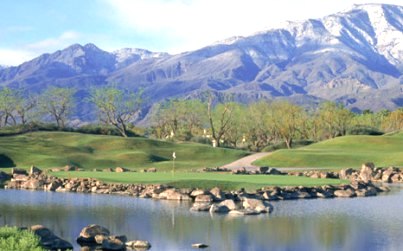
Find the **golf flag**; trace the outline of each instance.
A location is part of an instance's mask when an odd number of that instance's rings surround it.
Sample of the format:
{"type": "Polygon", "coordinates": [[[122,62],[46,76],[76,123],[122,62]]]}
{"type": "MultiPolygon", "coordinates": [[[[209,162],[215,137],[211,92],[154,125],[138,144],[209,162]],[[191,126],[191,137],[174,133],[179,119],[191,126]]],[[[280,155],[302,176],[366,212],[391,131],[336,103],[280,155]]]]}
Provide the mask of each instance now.
{"type": "Polygon", "coordinates": [[[172,155],[173,159],[176,159],[176,153],[174,151],[172,155]]]}

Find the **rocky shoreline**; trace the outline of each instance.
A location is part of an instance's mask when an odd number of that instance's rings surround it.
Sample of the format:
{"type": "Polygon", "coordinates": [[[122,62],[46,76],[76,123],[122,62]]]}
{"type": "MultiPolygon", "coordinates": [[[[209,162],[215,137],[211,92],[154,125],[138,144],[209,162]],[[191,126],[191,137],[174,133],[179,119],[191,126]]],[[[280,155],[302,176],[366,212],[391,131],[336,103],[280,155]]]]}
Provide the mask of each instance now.
{"type": "Polygon", "coordinates": [[[5,189],[23,189],[62,192],[73,192],[99,194],[116,194],[144,198],[161,199],[193,202],[192,211],[208,211],[212,213],[227,213],[233,215],[253,215],[272,212],[273,208],[269,201],[300,199],[327,198],[341,197],[345,198],[375,196],[379,193],[390,190],[381,183],[397,183],[403,181],[403,170],[393,167],[385,169],[375,167],[373,163],[362,164],[361,170],[343,169],[338,172],[330,172],[312,171],[284,173],[272,168],[262,168],[258,171],[251,173],[241,169],[233,172],[235,174],[266,175],[288,175],[305,176],[313,178],[329,178],[349,180],[351,184],[337,185],[329,185],[310,187],[264,187],[253,193],[249,193],[242,189],[235,191],[223,191],[216,187],[210,190],[206,190],[194,188],[180,189],[165,185],[119,184],[112,184],[89,178],[59,178],[45,174],[40,169],[33,166],[29,171],[13,169],[11,176],[0,171],[0,180],[6,180],[5,189]]]}

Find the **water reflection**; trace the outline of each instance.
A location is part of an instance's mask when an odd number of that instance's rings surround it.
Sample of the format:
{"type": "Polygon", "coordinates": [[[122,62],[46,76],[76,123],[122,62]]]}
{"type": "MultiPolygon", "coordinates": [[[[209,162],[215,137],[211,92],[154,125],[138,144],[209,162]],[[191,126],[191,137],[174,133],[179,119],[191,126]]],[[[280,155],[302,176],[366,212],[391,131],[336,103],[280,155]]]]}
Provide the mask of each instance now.
{"type": "Polygon", "coordinates": [[[37,224],[42,224],[54,230],[56,234],[75,244],[75,238],[84,226],[95,223],[105,226],[114,234],[125,234],[130,239],[148,239],[153,245],[152,250],[191,250],[191,243],[201,242],[209,244],[212,250],[336,250],[398,250],[403,236],[403,219],[398,212],[403,211],[403,193],[400,189],[389,195],[370,198],[292,201],[275,202],[275,212],[270,215],[235,217],[188,211],[190,204],[168,201],[155,201],[148,199],[138,199],[130,197],[102,195],[90,195],[66,193],[37,192],[10,190],[0,190],[0,225],[27,226],[37,224]]]}

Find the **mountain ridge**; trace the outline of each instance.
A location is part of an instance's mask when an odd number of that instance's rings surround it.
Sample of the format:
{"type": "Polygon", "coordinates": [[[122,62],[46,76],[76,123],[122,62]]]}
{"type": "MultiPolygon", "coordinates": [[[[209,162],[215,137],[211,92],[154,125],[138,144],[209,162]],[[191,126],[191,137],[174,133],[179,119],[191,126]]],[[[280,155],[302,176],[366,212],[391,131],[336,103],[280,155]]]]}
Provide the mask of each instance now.
{"type": "MultiPolygon", "coordinates": [[[[15,67],[0,69],[0,85],[26,89],[33,92],[38,92],[51,85],[76,87],[84,97],[92,86],[117,83],[123,87],[136,90],[142,88],[149,99],[148,106],[169,98],[198,98],[205,90],[220,95],[231,94],[238,101],[247,103],[262,99],[288,99],[301,104],[316,104],[325,100],[339,102],[356,111],[367,109],[376,111],[382,109],[394,109],[403,106],[403,6],[376,4],[355,5],[352,9],[315,19],[291,22],[279,28],[263,31],[244,37],[233,37],[196,50],[173,55],[162,52],[153,52],[143,49],[126,48],[112,52],[106,52],[91,44],[81,45],[75,44],[57,52],[43,55],[15,67]]],[[[85,113],[77,116],[85,118],[85,113]]]]}

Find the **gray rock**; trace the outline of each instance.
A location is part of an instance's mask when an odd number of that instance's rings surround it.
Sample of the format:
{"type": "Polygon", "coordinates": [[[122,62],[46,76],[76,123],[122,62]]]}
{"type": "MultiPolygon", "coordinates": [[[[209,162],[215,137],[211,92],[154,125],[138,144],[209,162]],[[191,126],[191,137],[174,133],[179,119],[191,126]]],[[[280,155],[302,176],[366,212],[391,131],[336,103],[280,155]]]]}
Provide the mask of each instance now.
{"type": "Polygon", "coordinates": [[[209,246],[206,244],[200,243],[199,243],[192,244],[192,247],[195,248],[206,248],[209,246]]]}
{"type": "Polygon", "coordinates": [[[131,248],[143,248],[147,249],[151,248],[151,244],[147,241],[143,240],[134,240],[132,241],[126,242],[126,246],[130,247],[131,248]]]}
{"type": "Polygon", "coordinates": [[[209,212],[212,213],[228,213],[230,211],[228,207],[224,206],[221,206],[216,204],[212,204],[210,207],[209,212]]]}
{"type": "Polygon", "coordinates": [[[238,207],[234,201],[235,200],[230,199],[226,199],[228,200],[225,200],[219,203],[218,205],[220,206],[224,206],[228,208],[230,210],[236,210],[238,207]]]}
{"type": "Polygon", "coordinates": [[[207,195],[200,195],[196,196],[195,201],[195,202],[200,203],[211,203],[213,200],[213,196],[211,195],[205,194],[207,195]]]}
{"type": "Polygon", "coordinates": [[[335,196],[338,197],[346,197],[350,198],[355,196],[356,195],[354,191],[350,189],[346,189],[348,190],[336,190],[334,193],[335,196]]]}
{"type": "Polygon", "coordinates": [[[242,204],[244,209],[249,209],[255,211],[259,213],[271,213],[272,211],[272,206],[268,203],[265,201],[264,201],[257,199],[250,199],[246,198],[243,202],[242,204]]]}
{"type": "Polygon", "coordinates": [[[375,165],[373,163],[369,162],[370,163],[366,163],[362,164],[362,165],[359,176],[361,180],[365,182],[369,182],[372,179],[374,171],[375,165]]]}
{"type": "Polygon", "coordinates": [[[30,168],[29,175],[38,175],[42,173],[42,171],[38,168],[34,166],[31,166],[30,168]]]}
{"type": "Polygon", "coordinates": [[[192,211],[209,211],[211,206],[211,204],[209,203],[194,203],[190,209],[192,211]]]}
{"type": "Polygon", "coordinates": [[[67,241],[62,239],[54,234],[52,231],[45,227],[41,225],[34,225],[35,226],[31,226],[30,230],[36,235],[39,236],[40,242],[43,247],[50,250],[73,250],[73,248],[72,244],[67,241]]]}
{"type": "Polygon", "coordinates": [[[210,192],[213,196],[214,201],[221,201],[225,199],[225,193],[221,191],[222,190],[217,187],[216,187],[212,189],[211,188],[210,192]]]}

